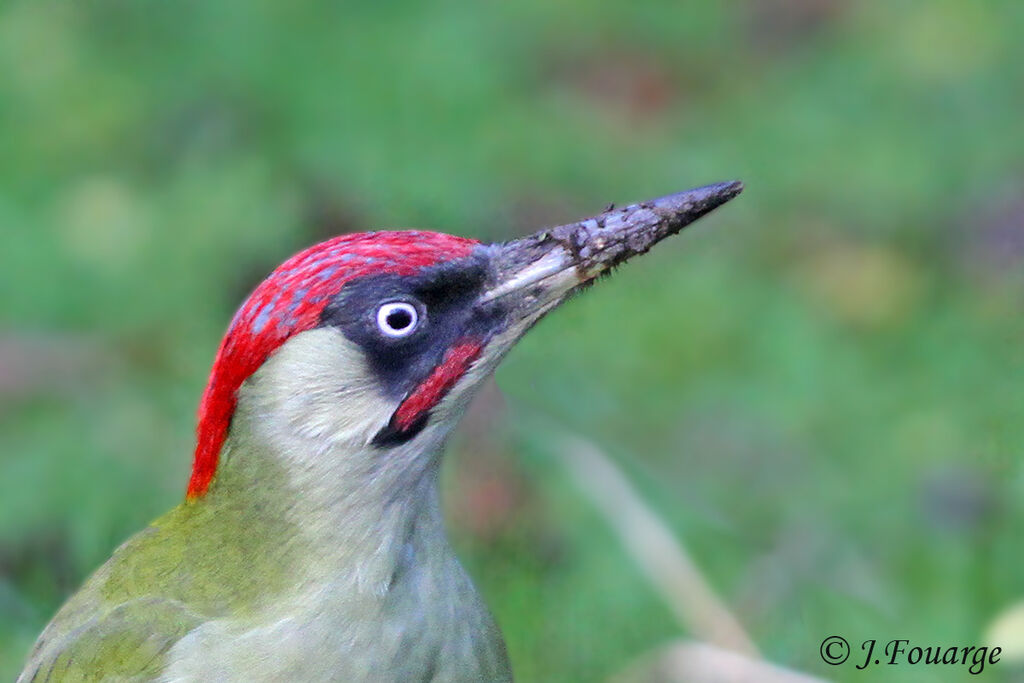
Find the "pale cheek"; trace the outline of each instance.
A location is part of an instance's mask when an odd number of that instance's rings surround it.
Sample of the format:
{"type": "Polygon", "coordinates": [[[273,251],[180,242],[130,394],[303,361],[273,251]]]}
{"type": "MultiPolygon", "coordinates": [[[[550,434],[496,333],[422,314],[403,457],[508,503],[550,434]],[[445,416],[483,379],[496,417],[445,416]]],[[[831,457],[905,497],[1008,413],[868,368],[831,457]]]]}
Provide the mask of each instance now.
{"type": "Polygon", "coordinates": [[[240,392],[240,408],[245,402],[258,411],[256,427],[283,452],[288,452],[299,458],[342,445],[364,447],[387,422],[398,404],[381,396],[361,351],[333,329],[316,329],[296,335],[267,361],[240,392]]]}

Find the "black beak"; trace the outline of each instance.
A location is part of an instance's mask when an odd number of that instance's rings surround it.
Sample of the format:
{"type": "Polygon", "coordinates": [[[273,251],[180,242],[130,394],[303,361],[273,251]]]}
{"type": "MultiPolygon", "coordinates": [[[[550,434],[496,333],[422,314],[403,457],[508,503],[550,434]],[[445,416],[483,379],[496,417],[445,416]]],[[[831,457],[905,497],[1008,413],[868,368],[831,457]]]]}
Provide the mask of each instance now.
{"type": "Polygon", "coordinates": [[[732,181],[701,187],[616,209],[611,208],[596,216],[573,223],[543,230],[523,238],[494,246],[492,283],[479,301],[483,304],[515,294],[516,319],[527,327],[565,298],[574,290],[634,256],[644,253],[660,241],[675,234],[694,221],[737,196],[744,188],[740,181],[732,181]]]}

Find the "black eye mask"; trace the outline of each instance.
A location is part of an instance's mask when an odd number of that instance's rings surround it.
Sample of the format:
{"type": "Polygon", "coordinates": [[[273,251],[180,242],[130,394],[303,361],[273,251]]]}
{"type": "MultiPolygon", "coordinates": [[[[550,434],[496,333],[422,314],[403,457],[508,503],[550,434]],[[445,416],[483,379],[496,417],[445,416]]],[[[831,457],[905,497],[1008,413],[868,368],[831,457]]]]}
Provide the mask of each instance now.
{"type": "Polygon", "coordinates": [[[401,399],[414,389],[441,361],[446,351],[462,337],[469,336],[486,339],[500,319],[501,311],[497,306],[478,311],[474,305],[482,290],[487,272],[486,254],[480,254],[426,268],[414,276],[387,274],[375,275],[349,281],[327,305],[321,314],[320,325],[335,327],[363,350],[386,395],[393,399],[401,399]],[[381,330],[377,319],[380,306],[390,302],[406,302],[416,309],[418,320],[412,333],[390,337],[381,330]]]}

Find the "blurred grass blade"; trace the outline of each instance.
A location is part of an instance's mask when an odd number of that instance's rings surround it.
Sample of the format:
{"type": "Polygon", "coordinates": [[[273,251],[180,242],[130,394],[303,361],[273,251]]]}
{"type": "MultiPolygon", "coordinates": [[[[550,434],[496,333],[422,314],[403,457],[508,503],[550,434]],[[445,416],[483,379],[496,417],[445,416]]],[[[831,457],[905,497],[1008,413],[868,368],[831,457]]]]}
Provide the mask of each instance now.
{"type": "Polygon", "coordinates": [[[612,683],[748,683],[754,681],[758,683],[824,683],[822,679],[776,665],[766,661],[749,657],[705,643],[685,641],[676,641],[645,656],[612,679],[612,683]]]}
{"type": "Polygon", "coordinates": [[[594,443],[577,436],[566,436],[557,451],[573,478],[604,516],[627,550],[667,605],[683,628],[698,638],[735,652],[757,657],[759,651],[753,641],[713,590],[685,549],[669,528],[645,503],[612,461],[594,443]]]}

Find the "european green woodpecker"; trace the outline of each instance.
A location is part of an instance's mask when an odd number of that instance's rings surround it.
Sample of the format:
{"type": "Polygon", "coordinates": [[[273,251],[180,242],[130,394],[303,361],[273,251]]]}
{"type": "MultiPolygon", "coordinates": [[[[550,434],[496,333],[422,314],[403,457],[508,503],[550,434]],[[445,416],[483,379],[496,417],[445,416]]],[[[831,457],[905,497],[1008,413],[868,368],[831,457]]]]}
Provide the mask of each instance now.
{"type": "Polygon", "coordinates": [[[731,181],[632,205],[506,243],[487,245],[460,237],[417,230],[352,234],[325,241],[290,258],[259,285],[235,315],[220,346],[199,409],[193,469],[184,502],[123,544],[60,609],[37,640],[18,681],[510,681],[512,676],[501,633],[448,544],[439,507],[438,472],[442,447],[474,391],[530,327],[581,287],[737,195],[743,186],[731,181]]]}

